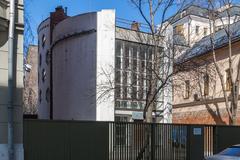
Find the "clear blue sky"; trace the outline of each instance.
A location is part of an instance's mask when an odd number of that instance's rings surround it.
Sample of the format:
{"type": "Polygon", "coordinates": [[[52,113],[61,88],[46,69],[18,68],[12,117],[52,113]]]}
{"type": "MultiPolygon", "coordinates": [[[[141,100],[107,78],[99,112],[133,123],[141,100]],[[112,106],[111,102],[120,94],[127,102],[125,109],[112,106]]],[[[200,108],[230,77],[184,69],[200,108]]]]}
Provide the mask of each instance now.
{"type": "Polygon", "coordinates": [[[30,24],[34,34],[35,38],[34,44],[35,43],[36,45],[37,40],[37,36],[36,32],[37,28],[41,21],[48,17],[50,12],[54,11],[56,6],[62,5],[63,7],[67,7],[68,9],[68,15],[72,16],[75,15],[87,12],[96,11],[98,11],[102,9],[115,9],[116,11],[116,16],[120,18],[142,22],[144,22],[138,11],[129,1],[130,0],[25,0],[25,11],[27,14],[30,20],[30,24]]]}

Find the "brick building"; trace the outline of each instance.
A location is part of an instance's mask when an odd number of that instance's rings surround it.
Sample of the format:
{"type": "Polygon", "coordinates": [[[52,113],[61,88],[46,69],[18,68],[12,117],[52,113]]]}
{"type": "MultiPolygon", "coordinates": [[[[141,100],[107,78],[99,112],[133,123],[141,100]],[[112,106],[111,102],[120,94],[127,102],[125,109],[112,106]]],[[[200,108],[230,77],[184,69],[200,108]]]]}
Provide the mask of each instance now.
{"type": "MultiPolygon", "coordinates": [[[[213,63],[213,58],[212,47],[210,39],[212,37],[207,36],[195,44],[192,48],[188,50],[180,57],[185,62],[182,64],[188,67],[186,72],[181,72],[174,77],[174,90],[173,121],[174,123],[215,124],[229,124],[229,118],[225,103],[223,92],[221,87],[221,83],[213,63]]],[[[214,37],[214,40],[217,63],[219,65],[221,73],[223,76],[224,86],[227,92],[227,95],[230,100],[231,96],[230,93],[231,87],[229,72],[229,50],[228,39],[223,28],[222,30],[217,31],[214,37]]],[[[237,69],[240,56],[240,21],[230,24],[230,30],[232,37],[232,61],[233,79],[235,79],[237,75],[237,69]]],[[[238,106],[238,124],[240,124],[240,109],[238,106]]]]}

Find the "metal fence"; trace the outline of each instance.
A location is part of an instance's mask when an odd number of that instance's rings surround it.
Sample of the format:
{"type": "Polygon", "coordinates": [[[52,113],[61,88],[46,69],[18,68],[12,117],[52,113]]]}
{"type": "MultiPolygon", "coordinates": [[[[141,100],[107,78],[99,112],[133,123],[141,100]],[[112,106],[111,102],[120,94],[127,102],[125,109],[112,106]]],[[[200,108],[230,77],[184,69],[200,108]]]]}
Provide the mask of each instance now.
{"type": "Polygon", "coordinates": [[[110,159],[115,160],[149,160],[159,159],[170,160],[183,160],[187,159],[187,126],[182,125],[160,124],[133,123],[126,123],[117,122],[113,123],[110,123],[110,159]]]}
{"type": "Polygon", "coordinates": [[[72,121],[56,121],[24,120],[24,138],[25,160],[50,160],[54,159],[63,160],[77,160],[82,159],[93,160],[97,159],[112,160],[202,160],[204,156],[209,156],[227,147],[239,143],[240,145],[240,127],[226,126],[198,125],[168,124],[133,123],[125,122],[94,122],[72,121]]]}

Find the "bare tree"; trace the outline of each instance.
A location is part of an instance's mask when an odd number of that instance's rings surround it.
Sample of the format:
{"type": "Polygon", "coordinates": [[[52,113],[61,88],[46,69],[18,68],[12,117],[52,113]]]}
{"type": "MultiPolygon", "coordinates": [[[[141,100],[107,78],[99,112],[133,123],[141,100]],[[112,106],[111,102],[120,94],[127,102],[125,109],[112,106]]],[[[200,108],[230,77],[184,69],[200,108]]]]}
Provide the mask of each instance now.
{"type": "Polygon", "coordinates": [[[222,89],[225,102],[226,109],[229,116],[229,124],[234,125],[236,125],[237,121],[238,99],[239,95],[239,91],[240,69],[240,58],[235,56],[237,55],[233,55],[232,48],[233,39],[234,33],[235,28],[234,30],[232,23],[235,23],[239,18],[238,16],[234,15],[232,15],[231,11],[233,3],[231,0],[221,0],[217,2],[210,0],[208,0],[209,6],[209,16],[211,17],[212,21],[213,22],[209,22],[211,32],[210,36],[213,60],[216,71],[216,72],[221,83],[221,89],[222,89]],[[216,24],[216,20],[220,21],[221,23],[221,28],[224,35],[221,41],[226,42],[227,42],[228,46],[228,51],[227,55],[229,72],[230,81],[230,95],[227,94],[227,85],[225,84],[223,72],[222,73],[221,68],[219,65],[216,53],[216,43],[219,43],[219,39],[217,38],[216,31],[217,26],[216,24]],[[237,66],[233,64],[235,58],[239,59],[237,61],[237,66]]]}
{"type": "MultiPolygon", "coordinates": [[[[209,22],[210,35],[195,44],[190,50],[186,52],[187,56],[192,50],[192,57],[188,57],[188,61],[183,63],[190,69],[187,70],[188,76],[186,73],[178,74],[179,86],[186,78],[191,79],[192,83],[191,89],[195,92],[200,94],[202,103],[205,104],[210,113],[212,113],[212,109],[209,106],[210,99],[220,98],[223,97],[224,101],[223,102],[225,106],[226,112],[229,118],[229,124],[236,124],[237,118],[238,103],[239,87],[239,77],[240,63],[239,57],[233,50],[233,44],[237,34],[236,34],[238,30],[236,25],[238,24],[239,19],[239,15],[235,14],[233,8],[233,2],[229,0],[220,0],[216,1],[212,0],[203,1],[206,9],[207,9],[209,22]],[[204,92],[205,88],[205,81],[204,76],[207,75],[209,85],[207,84],[211,89],[212,98],[210,98],[210,95],[206,96],[204,92]],[[225,47],[223,55],[220,55],[219,47],[223,47],[223,44],[225,47]],[[194,56],[195,55],[199,55],[200,51],[202,53],[209,53],[204,56],[194,56]],[[228,80],[225,79],[229,76],[228,80]]],[[[213,118],[218,116],[220,118],[216,121],[223,122],[220,114],[214,114],[213,118]]],[[[214,101],[213,105],[215,105],[218,112],[219,110],[219,106],[218,102],[214,101]]]]}
{"type": "Polygon", "coordinates": [[[176,56],[177,51],[173,44],[171,33],[169,32],[169,28],[179,14],[190,2],[184,0],[180,1],[174,0],[131,0],[130,2],[134,5],[139,12],[142,17],[147,25],[150,31],[150,38],[153,45],[153,64],[146,67],[151,74],[152,75],[146,78],[147,82],[146,96],[144,110],[144,118],[146,122],[153,122],[153,113],[160,103],[161,106],[162,104],[163,114],[171,114],[171,109],[167,108],[164,103],[160,100],[165,98],[163,96],[167,96],[171,97],[172,79],[173,75],[180,70],[173,70],[173,63],[176,56]],[[176,11],[173,16],[169,18],[169,14],[174,7],[176,11]],[[160,51],[159,46],[163,47],[160,51]],[[168,92],[168,95],[165,93],[168,92]]]}

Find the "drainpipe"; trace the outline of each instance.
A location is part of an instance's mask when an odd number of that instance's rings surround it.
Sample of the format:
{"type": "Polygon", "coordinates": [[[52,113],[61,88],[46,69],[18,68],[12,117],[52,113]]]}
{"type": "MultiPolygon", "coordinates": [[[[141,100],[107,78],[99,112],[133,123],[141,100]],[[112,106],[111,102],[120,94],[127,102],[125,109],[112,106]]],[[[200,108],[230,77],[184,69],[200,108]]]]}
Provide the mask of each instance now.
{"type": "Polygon", "coordinates": [[[8,160],[14,160],[14,147],[13,136],[14,132],[13,119],[13,108],[14,110],[13,103],[13,99],[14,85],[14,81],[13,77],[14,67],[15,67],[13,62],[14,50],[14,39],[15,21],[15,0],[10,0],[9,22],[9,29],[8,48],[8,89],[8,157],[9,155],[8,160]]]}

